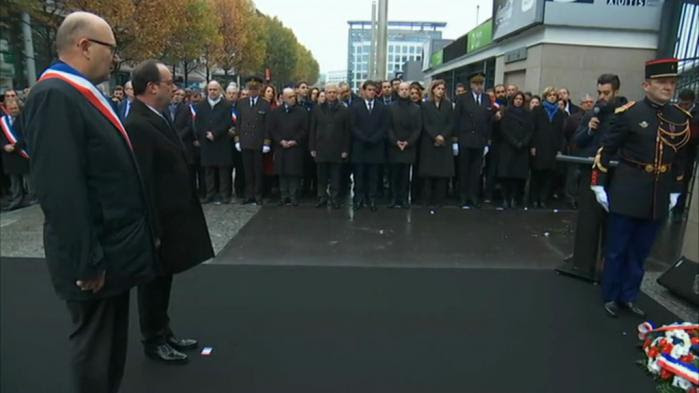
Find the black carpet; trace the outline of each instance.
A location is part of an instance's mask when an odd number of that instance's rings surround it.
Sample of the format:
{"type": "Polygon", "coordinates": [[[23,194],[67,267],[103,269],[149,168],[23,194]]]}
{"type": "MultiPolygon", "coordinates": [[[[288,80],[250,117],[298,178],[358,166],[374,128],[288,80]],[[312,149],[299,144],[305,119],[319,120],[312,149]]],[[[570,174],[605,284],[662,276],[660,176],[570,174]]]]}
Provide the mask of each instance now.
{"type": "MultiPolygon", "coordinates": [[[[164,366],[144,359],[138,339],[134,307],[128,365],[122,393],[316,392],[390,392],[579,393],[604,392],[654,393],[653,381],[633,362],[639,357],[634,330],[639,321],[627,315],[616,321],[605,316],[599,305],[599,288],[543,270],[366,268],[357,267],[310,267],[203,265],[175,279],[172,310],[173,324],[179,335],[196,337],[215,349],[208,359],[195,353],[188,366],[164,366]]],[[[5,258],[1,259],[1,389],[3,393],[68,392],[66,340],[68,322],[66,309],[54,296],[43,261],[5,258]]],[[[644,295],[640,303],[657,323],[673,321],[675,317],[644,295]]]]}

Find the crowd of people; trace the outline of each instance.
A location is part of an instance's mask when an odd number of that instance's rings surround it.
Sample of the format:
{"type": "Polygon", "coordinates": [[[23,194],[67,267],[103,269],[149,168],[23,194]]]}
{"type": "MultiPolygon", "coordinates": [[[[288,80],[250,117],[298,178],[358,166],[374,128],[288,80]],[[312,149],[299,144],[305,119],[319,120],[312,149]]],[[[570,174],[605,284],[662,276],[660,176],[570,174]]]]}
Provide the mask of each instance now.
{"type": "MultiPolygon", "coordinates": [[[[590,180],[581,176],[580,166],[556,161],[559,154],[593,158],[601,143],[600,120],[610,121],[613,110],[628,101],[619,95],[620,79],[614,74],[602,74],[597,81],[597,95],[583,94],[576,103],[567,87],[546,87],[540,95],[520,91],[519,86],[499,84],[486,90],[484,75],[476,72],[469,79],[469,86],[459,83],[452,94],[442,80],[433,81],[427,90],[420,82],[409,83],[396,78],[389,81],[365,81],[357,96],[346,83],[314,87],[303,81],[278,92],[274,84],[265,84],[259,78],[251,78],[242,90],[233,82],[224,89],[217,81],[210,82],[204,92],[177,88],[167,113],[189,154],[193,183],[204,203],[230,203],[236,197],[243,203],[261,204],[266,200],[278,199],[280,205],[296,206],[302,196],[317,196],[317,206],[339,208],[349,195],[353,184],[353,209],[367,206],[372,210],[385,201],[390,208],[407,207],[416,203],[429,207],[433,212],[450,201],[465,209],[478,207],[485,203],[504,209],[522,207],[547,208],[553,198],[575,209],[580,188],[586,190],[590,180]]],[[[123,121],[128,115],[134,91],[130,82],[114,88],[112,98],[115,109],[123,121]]],[[[688,110],[693,108],[695,98],[692,89],[680,92],[680,103],[688,110]]]]}

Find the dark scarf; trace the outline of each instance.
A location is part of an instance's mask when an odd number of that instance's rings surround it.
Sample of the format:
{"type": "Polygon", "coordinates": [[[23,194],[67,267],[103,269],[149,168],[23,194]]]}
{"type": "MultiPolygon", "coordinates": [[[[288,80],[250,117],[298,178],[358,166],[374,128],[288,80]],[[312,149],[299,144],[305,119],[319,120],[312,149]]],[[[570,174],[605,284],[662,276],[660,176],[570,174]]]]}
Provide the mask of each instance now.
{"type": "Polygon", "coordinates": [[[511,117],[515,120],[520,123],[525,123],[529,121],[529,112],[523,106],[517,107],[513,105],[506,108],[505,116],[511,117]]]}
{"type": "Polygon", "coordinates": [[[554,117],[559,109],[560,109],[557,103],[552,103],[547,100],[545,100],[543,104],[543,107],[548,116],[550,122],[552,122],[554,117]]]}

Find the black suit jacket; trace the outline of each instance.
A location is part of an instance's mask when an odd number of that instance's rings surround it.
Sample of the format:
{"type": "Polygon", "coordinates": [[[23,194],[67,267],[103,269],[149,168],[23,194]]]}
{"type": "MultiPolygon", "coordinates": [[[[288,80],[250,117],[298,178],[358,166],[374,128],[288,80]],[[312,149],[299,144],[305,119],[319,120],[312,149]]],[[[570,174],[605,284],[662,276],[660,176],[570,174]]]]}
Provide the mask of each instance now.
{"type": "Polygon", "coordinates": [[[385,140],[386,141],[389,124],[389,114],[386,106],[381,103],[378,99],[374,99],[374,105],[370,114],[364,99],[354,101],[351,109],[352,115],[352,144],[351,163],[384,163],[386,159],[385,140]]]}
{"type": "Polygon", "coordinates": [[[149,206],[136,160],[124,137],[86,98],[66,82],[58,79],[49,79],[40,82],[33,87],[24,110],[24,129],[32,155],[32,176],[35,190],[45,216],[44,239],[46,257],[54,287],[60,297],[69,300],[88,300],[121,294],[133,286],[151,279],[157,272],[154,231],[152,227],[153,213],[149,206]],[[79,289],[75,284],[77,279],[96,278],[101,271],[106,271],[105,286],[97,294],[79,289]]]}
{"type": "Polygon", "coordinates": [[[193,118],[191,110],[188,104],[180,103],[176,105],[173,119],[168,108],[165,112],[169,119],[175,131],[182,141],[187,152],[188,163],[193,164],[195,161],[195,157],[199,157],[199,148],[194,146],[194,143],[197,139],[193,127],[193,118]]]}
{"type": "Polygon", "coordinates": [[[251,107],[251,102],[249,97],[239,100],[237,105],[238,115],[235,141],[240,142],[242,149],[261,150],[264,144],[269,145],[270,141],[266,137],[268,116],[271,110],[269,103],[260,97],[258,97],[255,105],[251,107]]]}
{"type": "Polygon", "coordinates": [[[196,193],[191,184],[186,150],[178,135],[167,120],[157,114],[136,98],[125,126],[134,146],[134,151],[140,167],[146,190],[156,214],[157,230],[162,244],[158,250],[164,273],[178,273],[213,257],[213,251],[205,219],[196,193]]]}
{"type": "Polygon", "coordinates": [[[461,148],[482,148],[487,145],[491,136],[492,126],[492,108],[490,100],[487,94],[481,94],[481,101],[480,106],[476,101],[471,91],[457,97],[455,109],[454,134],[458,141],[461,148]]]}
{"type": "Polygon", "coordinates": [[[202,100],[195,108],[196,114],[193,127],[197,138],[200,144],[201,158],[201,166],[224,167],[228,167],[232,166],[232,151],[230,142],[231,138],[228,132],[233,125],[231,114],[231,104],[223,98],[212,109],[207,99],[202,100]],[[214,136],[213,142],[206,137],[206,133],[210,131],[214,136]]]}

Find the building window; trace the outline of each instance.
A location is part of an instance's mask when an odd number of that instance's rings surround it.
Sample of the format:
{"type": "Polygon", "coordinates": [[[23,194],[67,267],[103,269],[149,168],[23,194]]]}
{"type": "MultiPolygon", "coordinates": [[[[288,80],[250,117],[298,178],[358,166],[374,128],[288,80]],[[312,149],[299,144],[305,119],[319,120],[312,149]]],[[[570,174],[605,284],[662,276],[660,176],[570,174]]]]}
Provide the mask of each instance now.
{"type": "Polygon", "coordinates": [[[413,54],[415,53],[416,48],[413,46],[411,46],[410,49],[410,53],[413,54]]]}
{"type": "Polygon", "coordinates": [[[388,52],[391,53],[394,51],[394,47],[393,45],[389,45],[389,47],[388,52]]]}

